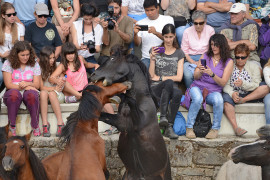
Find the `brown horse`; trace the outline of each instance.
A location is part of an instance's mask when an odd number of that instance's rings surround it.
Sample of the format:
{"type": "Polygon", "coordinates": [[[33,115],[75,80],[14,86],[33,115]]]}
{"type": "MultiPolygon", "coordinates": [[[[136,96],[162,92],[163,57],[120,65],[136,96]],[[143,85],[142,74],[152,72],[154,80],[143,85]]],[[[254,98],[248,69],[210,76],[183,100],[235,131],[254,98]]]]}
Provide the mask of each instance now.
{"type": "Polygon", "coordinates": [[[105,151],[105,145],[103,139],[99,136],[98,129],[98,121],[103,105],[109,102],[109,98],[116,94],[124,91],[127,89],[127,85],[121,83],[117,83],[107,87],[103,87],[101,82],[99,82],[95,85],[89,85],[84,89],[81,101],[78,110],[70,115],[66,125],[63,129],[61,137],[63,141],[67,143],[65,150],[49,156],[43,160],[43,164],[47,172],[49,179],[54,180],[80,179],[87,180],[103,180],[108,179],[109,174],[106,168],[105,151]]]}
{"type": "Polygon", "coordinates": [[[112,53],[111,57],[104,60],[102,65],[92,74],[91,81],[103,80],[103,85],[110,85],[116,82],[121,82],[127,80],[132,83],[131,89],[126,92],[122,99],[117,115],[105,114],[103,113],[100,119],[106,123],[113,125],[121,132],[118,144],[118,153],[125,166],[126,171],[122,179],[135,180],[141,179],[150,180],[171,180],[171,175],[170,162],[165,143],[160,131],[156,113],[156,108],[151,91],[149,74],[147,69],[143,63],[134,55],[126,55],[121,46],[116,46],[112,48],[112,53]]]}
{"type": "Polygon", "coordinates": [[[4,153],[4,157],[2,160],[2,165],[6,172],[10,172],[13,176],[17,177],[14,179],[25,180],[47,180],[47,176],[42,164],[38,157],[34,153],[29,146],[27,142],[29,141],[31,134],[22,137],[18,136],[16,136],[9,138],[5,145],[4,153]]]}

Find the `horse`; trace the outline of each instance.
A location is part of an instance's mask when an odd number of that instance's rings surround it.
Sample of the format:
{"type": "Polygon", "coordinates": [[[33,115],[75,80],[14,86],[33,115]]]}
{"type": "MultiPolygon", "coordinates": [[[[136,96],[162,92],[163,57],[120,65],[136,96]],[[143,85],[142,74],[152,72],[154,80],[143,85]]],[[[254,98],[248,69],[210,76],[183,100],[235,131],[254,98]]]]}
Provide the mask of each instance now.
{"type": "Polygon", "coordinates": [[[262,172],[261,170],[262,180],[269,180],[270,178],[270,138],[269,134],[270,132],[265,132],[266,129],[270,130],[269,126],[264,126],[257,130],[257,134],[261,137],[256,142],[248,144],[241,145],[231,150],[230,154],[229,155],[235,164],[236,163],[242,162],[246,164],[251,165],[261,166],[262,172]],[[264,135],[268,134],[268,136],[264,135]]]}
{"type": "Polygon", "coordinates": [[[10,176],[17,177],[14,179],[27,180],[47,180],[47,176],[42,164],[38,157],[35,154],[31,149],[28,144],[31,134],[27,134],[29,135],[21,136],[16,136],[9,138],[5,144],[4,152],[4,156],[2,160],[2,164],[4,169],[6,172],[10,172],[10,176]]]}
{"type": "Polygon", "coordinates": [[[129,87],[123,83],[117,83],[107,87],[103,87],[102,82],[98,82],[94,85],[88,85],[83,91],[78,110],[70,115],[67,119],[67,123],[63,129],[61,136],[61,142],[67,143],[64,151],[53,154],[45,158],[42,162],[50,180],[62,180],[72,179],[95,180],[104,180],[109,178],[109,173],[106,167],[105,152],[105,144],[103,139],[99,136],[98,129],[98,120],[104,104],[110,102],[110,98],[115,94],[125,91],[129,87]]]}
{"type": "Polygon", "coordinates": [[[104,86],[110,85],[117,82],[122,82],[126,80],[132,83],[131,88],[122,96],[117,115],[102,113],[100,120],[108,124],[115,126],[120,132],[117,151],[126,169],[123,179],[134,180],[132,179],[159,180],[171,180],[171,175],[170,160],[163,137],[162,137],[158,123],[156,111],[156,102],[150,87],[151,83],[149,73],[145,65],[135,56],[131,54],[127,55],[122,49],[122,47],[117,45],[112,48],[110,57],[104,57],[98,61],[102,62],[99,68],[94,72],[92,74],[90,78],[92,82],[98,81],[102,80],[104,86]]]}

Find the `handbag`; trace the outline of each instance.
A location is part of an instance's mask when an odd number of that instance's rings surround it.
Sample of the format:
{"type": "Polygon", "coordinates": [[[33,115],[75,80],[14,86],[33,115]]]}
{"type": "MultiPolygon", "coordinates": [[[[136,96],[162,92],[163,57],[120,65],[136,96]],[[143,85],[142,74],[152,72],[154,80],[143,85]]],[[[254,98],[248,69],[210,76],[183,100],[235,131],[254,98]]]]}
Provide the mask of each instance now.
{"type": "Polygon", "coordinates": [[[203,108],[201,108],[198,113],[194,124],[193,126],[194,132],[197,138],[198,137],[205,137],[208,133],[212,126],[211,118],[209,113],[203,108]]]}
{"type": "Polygon", "coordinates": [[[180,111],[178,111],[176,115],[173,127],[173,129],[176,134],[180,136],[181,135],[185,135],[186,133],[186,121],[184,117],[180,111]]]}

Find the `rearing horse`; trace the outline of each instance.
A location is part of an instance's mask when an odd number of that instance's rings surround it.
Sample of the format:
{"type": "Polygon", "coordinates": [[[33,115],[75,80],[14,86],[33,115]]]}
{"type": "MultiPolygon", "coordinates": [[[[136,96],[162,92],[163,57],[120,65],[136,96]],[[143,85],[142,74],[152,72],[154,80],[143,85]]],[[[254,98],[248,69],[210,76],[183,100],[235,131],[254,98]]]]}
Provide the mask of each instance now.
{"type": "Polygon", "coordinates": [[[170,162],[165,143],[161,134],[157,119],[156,108],[151,92],[150,85],[150,77],[147,69],[143,63],[135,56],[131,55],[125,55],[121,46],[116,46],[112,48],[112,53],[111,57],[101,61],[105,62],[91,75],[91,81],[96,81],[103,80],[103,85],[107,86],[117,82],[122,82],[126,80],[130,81],[132,84],[131,89],[126,92],[119,107],[118,114],[114,115],[102,113],[100,120],[104,121],[106,123],[116,126],[121,133],[119,138],[118,147],[118,153],[125,166],[126,170],[123,179],[134,180],[142,179],[149,180],[171,180],[171,175],[170,162]]]}
{"type": "Polygon", "coordinates": [[[84,89],[81,101],[78,110],[70,115],[66,125],[63,129],[61,137],[63,141],[67,143],[64,151],[53,154],[43,160],[43,164],[46,170],[49,180],[68,180],[72,179],[77,180],[103,180],[108,179],[109,174],[106,168],[105,151],[105,145],[103,139],[99,136],[98,129],[98,120],[101,111],[104,104],[110,102],[109,98],[115,94],[123,92],[128,88],[127,85],[121,83],[117,83],[107,87],[103,87],[99,81],[96,85],[89,85],[84,89]]]}

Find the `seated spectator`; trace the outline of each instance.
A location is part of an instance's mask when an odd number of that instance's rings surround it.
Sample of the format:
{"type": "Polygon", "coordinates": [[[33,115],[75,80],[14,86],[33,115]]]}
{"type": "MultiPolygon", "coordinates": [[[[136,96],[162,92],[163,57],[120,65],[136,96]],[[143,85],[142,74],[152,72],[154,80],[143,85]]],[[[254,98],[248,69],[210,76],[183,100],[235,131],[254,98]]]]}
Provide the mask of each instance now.
{"type": "Polygon", "coordinates": [[[138,22],[137,21],[141,20],[147,17],[143,6],[144,0],[133,1],[131,0],[123,0],[121,9],[123,17],[124,16],[128,16],[132,18],[134,24],[138,22]]]}
{"type": "MultiPolygon", "coordinates": [[[[260,54],[260,61],[262,68],[267,63],[269,58],[270,58],[270,28],[269,21],[262,23],[259,30],[259,42],[262,47],[263,47],[260,54]]],[[[269,19],[270,15],[267,16],[269,19]]]]}
{"type": "Polygon", "coordinates": [[[61,134],[62,129],[64,125],[60,107],[60,103],[64,103],[64,96],[62,92],[63,89],[65,84],[64,76],[63,75],[58,78],[58,84],[56,85],[51,84],[48,80],[51,75],[55,70],[57,66],[55,57],[54,52],[54,48],[49,46],[46,46],[41,50],[40,55],[40,66],[41,70],[40,99],[41,114],[43,129],[43,136],[45,137],[49,137],[51,136],[50,129],[50,125],[48,122],[48,103],[50,102],[51,105],[55,115],[57,119],[57,128],[56,135],[58,138],[61,134]]]}
{"type": "Polygon", "coordinates": [[[193,126],[198,113],[201,107],[203,100],[203,96],[202,92],[206,90],[209,92],[205,99],[207,104],[213,105],[213,125],[211,129],[206,136],[207,139],[212,139],[217,138],[223,113],[223,99],[221,93],[223,88],[226,84],[231,75],[233,68],[233,62],[230,56],[230,51],[228,43],[224,35],[218,34],[214,34],[209,41],[209,47],[207,53],[204,54],[202,58],[206,60],[206,68],[200,64],[196,67],[194,74],[194,81],[186,92],[185,99],[190,97],[191,101],[186,103],[190,103],[189,110],[187,118],[186,131],[186,137],[190,139],[197,138],[193,130],[193,126]]]}
{"type": "MultiPolygon", "coordinates": [[[[98,11],[96,7],[93,4],[89,3],[83,3],[81,9],[81,13],[83,18],[77,21],[73,22],[72,28],[71,29],[73,41],[73,43],[76,47],[78,51],[78,55],[82,56],[87,62],[91,62],[92,63],[97,64],[96,59],[95,61],[94,53],[97,53],[101,51],[102,38],[103,34],[103,30],[102,26],[95,22],[94,18],[98,16],[98,11]]],[[[94,70],[94,68],[87,70],[87,72],[92,73],[94,70]]]]}
{"type": "Polygon", "coordinates": [[[233,51],[238,44],[244,43],[248,45],[250,52],[250,56],[249,60],[254,62],[258,64],[261,68],[260,61],[260,59],[257,53],[258,41],[258,31],[256,22],[252,20],[248,20],[245,18],[246,8],[244,4],[240,3],[237,3],[233,4],[229,12],[230,14],[231,20],[225,23],[221,28],[221,34],[224,34],[228,41],[231,50],[232,56],[234,59],[234,55],[233,51]]]}
{"type": "Polygon", "coordinates": [[[154,95],[158,98],[160,106],[160,124],[159,122],[160,127],[165,129],[164,136],[168,137],[172,139],[178,138],[178,135],[175,134],[173,130],[173,126],[176,115],[179,108],[182,95],[181,91],[178,87],[178,83],[176,82],[181,82],[183,75],[183,65],[185,56],[183,52],[179,47],[176,38],[176,31],[174,25],[168,24],[163,27],[162,34],[164,38],[164,42],[159,47],[164,47],[166,52],[159,53],[157,47],[152,47],[150,55],[150,65],[149,72],[151,76],[152,81],[152,88],[154,95]],[[170,103],[170,113],[168,109],[170,103]]]}
{"type": "Polygon", "coordinates": [[[40,3],[35,5],[35,11],[34,16],[35,14],[36,21],[29,25],[26,29],[25,36],[25,40],[29,41],[35,50],[37,57],[39,57],[39,54],[41,50],[44,46],[51,46],[55,48],[55,56],[56,60],[60,55],[62,42],[59,35],[55,25],[49,22],[47,22],[47,17],[49,16],[49,12],[48,8],[46,4],[45,4],[40,3]]]}
{"type": "Polygon", "coordinates": [[[236,136],[241,136],[248,132],[237,125],[235,113],[235,107],[234,109],[235,104],[240,104],[248,102],[258,102],[258,100],[264,97],[269,92],[269,88],[265,85],[259,86],[261,79],[260,67],[252,62],[248,61],[250,52],[248,45],[244,44],[239,44],[235,47],[234,51],[235,55],[235,63],[233,71],[231,76],[229,80],[223,90],[224,91],[223,95],[224,103],[224,111],[226,116],[230,122],[235,132],[236,136]]]}
{"type": "Polygon", "coordinates": [[[261,19],[269,14],[270,12],[269,5],[270,7],[270,1],[268,0],[241,0],[240,2],[244,4],[245,4],[247,10],[246,13],[246,18],[251,19],[261,19]]]}
{"type": "Polygon", "coordinates": [[[181,46],[183,34],[185,30],[186,29],[191,26],[190,11],[194,9],[196,5],[196,0],[190,0],[186,1],[180,0],[162,0],[161,3],[161,8],[165,11],[164,14],[164,15],[168,15],[173,17],[175,26],[176,28],[176,34],[178,41],[179,45],[181,46]]]}
{"type": "MultiPolygon", "coordinates": [[[[19,40],[23,42],[24,38],[25,29],[23,25],[15,22],[16,18],[16,14],[15,9],[12,4],[8,3],[4,3],[1,8],[0,27],[1,25],[0,32],[0,69],[2,69],[2,66],[4,62],[9,55],[12,48],[15,42],[19,40]]],[[[0,88],[1,86],[3,81],[2,70],[0,73],[0,88]]]]}
{"type": "Polygon", "coordinates": [[[143,5],[146,13],[147,17],[137,22],[137,23],[134,27],[134,42],[137,46],[141,45],[142,57],[142,62],[147,66],[145,67],[149,68],[150,62],[149,50],[153,47],[155,46],[159,46],[163,41],[163,37],[161,33],[162,30],[165,25],[169,23],[170,24],[174,24],[173,18],[169,16],[160,15],[159,12],[159,7],[157,3],[157,0],[145,0],[143,5]],[[148,27],[148,31],[141,31],[139,25],[147,25],[148,27]]]}
{"type": "Polygon", "coordinates": [[[52,6],[53,14],[52,23],[55,24],[56,27],[63,43],[67,41],[73,40],[70,37],[70,29],[74,21],[75,21],[78,19],[80,12],[80,5],[79,0],[68,0],[60,2],[57,0],[50,0],[51,6],[52,6]]]}
{"type": "Polygon", "coordinates": [[[208,45],[210,37],[215,33],[214,29],[210,26],[206,24],[206,14],[203,12],[198,10],[192,13],[193,26],[187,28],[184,32],[181,48],[185,54],[186,58],[186,62],[184,64],[184,81],[187,89],[188,88],[189,88],[193,81],[193,76],[194,70],[199,63],[200,65],[199,61],[200,57],[208,50],[208,45]]]}
{"type": "Polygon", "coordinates": [[[34,17],[35,8],[34,8],[36,4],[41,3],[45,3],[45,0],[6,0],[4,1],[13,4],[17,13],[16,22],[23,24],[25,27],[25,28],[32,23],[35,22],[35,15],[34,17]]]}
{"type": "Polygon", "coordinates": [[[215,32],[219,32],[220,31],[219,29],[223,24],[229,20],[230,20],[230,17],[228,13],[233,3],[235,3],[235,0],[226,0],[222,1],[218,0],[197,0],[197,10],[200,10],[207,14],[207,24],[211,26],[215,29],[215,32]]]}
{"type": "Polygon", "coordinates": [[[2,69],[4,80],[5,85],[7,90],[3,97],[4,103],[6,104],[8,111],[8,118],[10,122],[10,130],[13,136],[16,136],[16,118],[21,104],[24,103],[30,114],[31,120],[31,125],[33,129],[33,136],[40,136],[39,121],[39,92],[38,90],[40,86],[40,68],[39,64],[35,60],[35,55],[34,51],[29,42],[23,41],[19,41],[14,44],[14,46],[11,50],[9,57],[4,63],[2,69]]]}
{"type": "MultiPolygon", "coordinates": [[[[265,97],[263,101],[264,101],[265,115],[266,120],[266,124],[270,124],[270,93],[268,93],[265,97]]],[[[269,89],[270,87],[270,59],[269,59],[267,64],[265,66],[263,70],[264,78],[265,81],[269,89]]]]}
{"type": "Polygon", "coordinates": [[[121,0],[108,0],[108,5],[114,7],[114,11],[113,18],[116,20],[112,20],[115,24],[112,30],[109,26],[108,28],[108,21],[104,19],[101,20],[103,29],[103,34],[102,38],[103,42],[101,54],[103,56],[110,56],[110,54],[111,48],[117,44],[119,44],[125,47],[126,48],[128,48],[129,43],[132,41],[133,37],[133,23],[131,18],[127,16],[123,16],[121,13],[121,0]]]}
{"type": "Polygon", "coordinates": [[[50,84],[55,84],[59,85],[59,81],[63,81],[62,80],[58,78],[62,76],[60,75],[66,75],[66,80],[67,82],[63,90],[63,92],[65,96],[65,102],[68,103],[73,103],[77,102],[77,100],[81,98],[83,89],[88,83],[86,71],[85,67],[90,68],[98,68],[99,66],[98,64],[94,64],[86,61],[83,57],[78,55],[78,52],[74,44],[69,42],[66,42],[63,46],[61,56],[61,62],[56,69],[51,75],[49,79],[50,84]]]}

